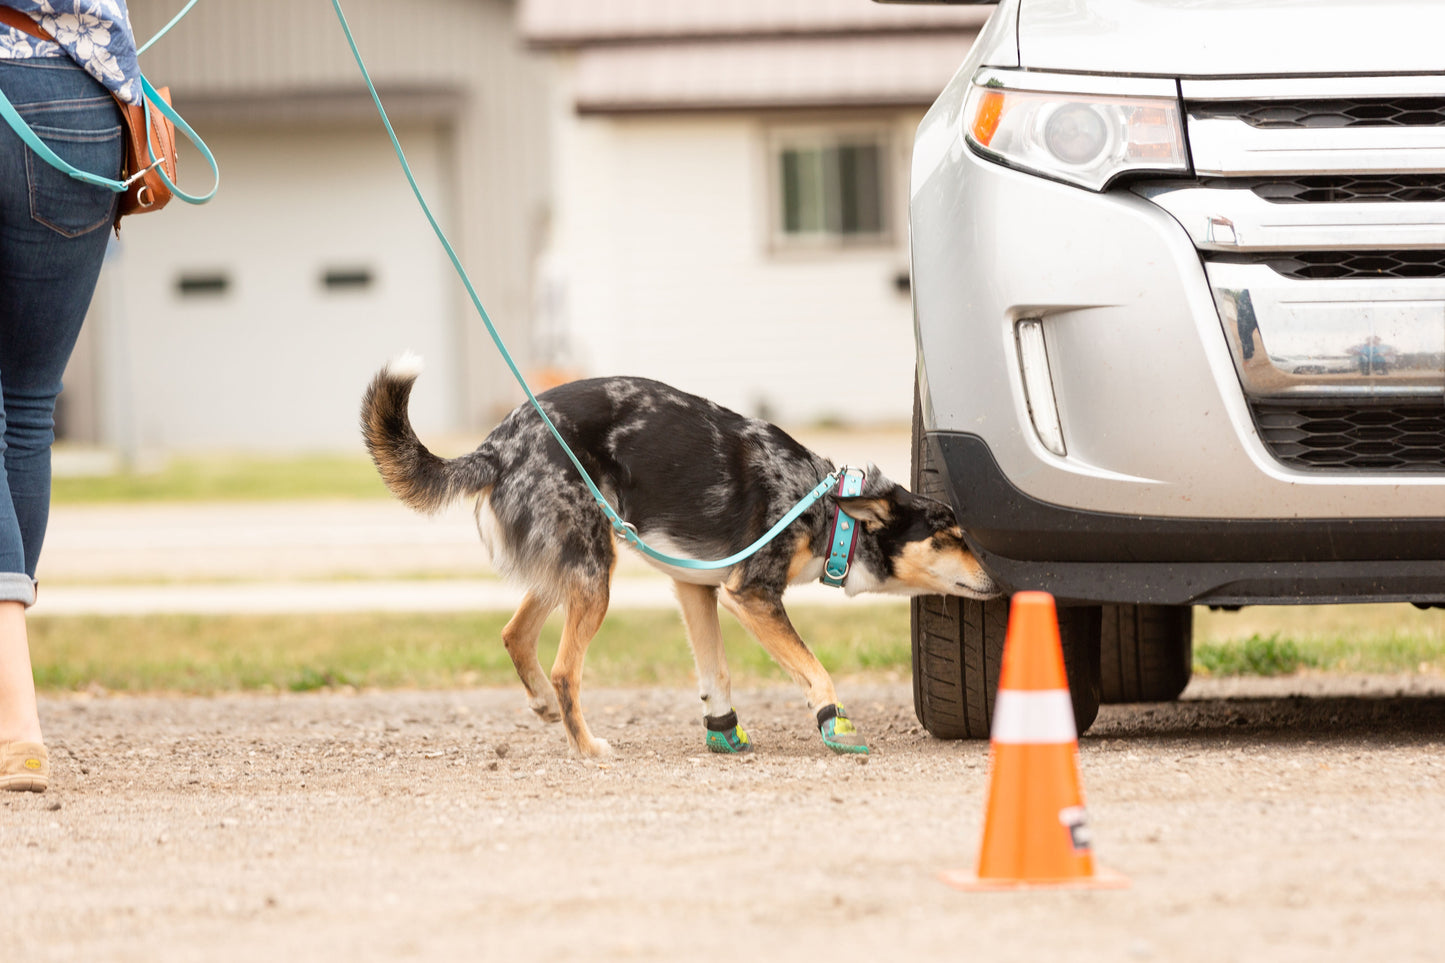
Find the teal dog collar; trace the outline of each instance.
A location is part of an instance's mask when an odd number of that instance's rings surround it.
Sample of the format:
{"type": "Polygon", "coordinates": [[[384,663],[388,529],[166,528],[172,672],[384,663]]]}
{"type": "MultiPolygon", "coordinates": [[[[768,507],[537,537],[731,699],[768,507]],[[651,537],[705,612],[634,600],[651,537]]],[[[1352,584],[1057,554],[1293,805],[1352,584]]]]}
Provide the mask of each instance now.
{"type": "MultiPolygon", "coordinates": [[[[856,519],[844,512],[840,504],[836,509],[830,541],[830,552],[820,579],[825,584],[841,588],[848,572],[855,549],[856,519]]],[[[845,466],[839,480],[837,494],[839,498],[854,497],[861,494],[866,473],[860,469],[845,466]]]]}

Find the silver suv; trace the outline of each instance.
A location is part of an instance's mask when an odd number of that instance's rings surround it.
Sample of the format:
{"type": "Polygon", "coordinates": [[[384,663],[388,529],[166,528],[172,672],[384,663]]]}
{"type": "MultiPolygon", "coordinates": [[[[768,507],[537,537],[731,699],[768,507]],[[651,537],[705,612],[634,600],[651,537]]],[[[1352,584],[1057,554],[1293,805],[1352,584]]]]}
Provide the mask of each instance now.
{"type": "MultiPolygon", "coordinates": [[[[911,173],[912,278],[918,362],[914,434],[914,489],[950,500],[986,568],[1007,590],[1041,589],[1055,594],[1080,732],[1104,702],[1177,698],[1191,675],[1191,606],[1379,601],[1445,604],[1445,54],[1445,4],[1435,0],[1002,0],[965,61],[917,130],[911,173]]],[[[987,736],[1008,602],[926,598],[913,603],[915,706],[924,727],[939,737],[987,736]]]]}

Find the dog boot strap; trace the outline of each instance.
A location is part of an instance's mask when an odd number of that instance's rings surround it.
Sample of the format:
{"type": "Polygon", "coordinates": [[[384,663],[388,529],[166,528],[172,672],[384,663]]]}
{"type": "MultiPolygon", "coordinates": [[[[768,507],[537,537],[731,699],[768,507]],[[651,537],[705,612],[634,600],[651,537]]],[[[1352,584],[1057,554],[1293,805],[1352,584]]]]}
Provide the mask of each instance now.
{"type": "Polygon", "coordinates": [[[752,751],[753,746],[747,734],[738,724],[738,716],[733,708],[726,715],[715,717],[706,715],[704,719],[707,732],[707,746],[710,751],[721,753],[743,753],[752,751]]]}
{"type": "Polygon", "coordinates": [[[854,725],[841,704],[828,704],[819,709],[816,716],[821,736],[826,746],[836,753],[848,753],[867,754],[869,750],[865,741],[854,725]]]}

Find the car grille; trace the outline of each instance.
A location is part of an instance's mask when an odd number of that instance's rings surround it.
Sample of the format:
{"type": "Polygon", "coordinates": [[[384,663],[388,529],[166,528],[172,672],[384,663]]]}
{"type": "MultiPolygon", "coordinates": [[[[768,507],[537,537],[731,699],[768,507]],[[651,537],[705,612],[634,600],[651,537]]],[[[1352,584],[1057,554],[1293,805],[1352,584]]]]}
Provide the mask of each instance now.
{"type": "Polygon", "coordinates": [[[1221,101],[1190,110],[1197,117],[1224,117],[1241,120],[1252,127],[1264,129],[1369,127],[1391,126],[1414,127],[1445,126],[1445,97],[1403,97],[1362,100],[1341,100],[1221,101]]]}
{"type": "Polygon", "coordinates": [[[1435,472],[1445,470],[1445,403],[1358,404],[1353,403],[1253,401],[1251,407],[1262,441],[1276,459],[1293,468],[1323,470],[1410,471],[1435,472]]]}
{"type": "Polygon", "coordinates": [[[1208,259],[1236,263],[1264,263],[1281,276],[1300,280],[1406,278],[1445,278],[1445,250],[1399,251],[1316,251],[1238,255],[1213,255],[1208,259]]]}
{"type": "Polygon", "coordinates": [[[1201,186],[1218,189],[1247,189],[1265,200],[1279,204],[1404,203],[1445,201],[1445,174],[1399,174],[1395,175],[1306,175],[1253,180],[1249,179],[1201,178],[1201,186]]]}
{"type": "Polygon", "coordinates": [[[1259,438],[1273,458],[1291,469],[1317,472],[1445,473],[1445,139],[1445,77],[1404,76],[1181,81],[1195,180],[1157,183],[1143,192],[1184,224],[1201,255],[1259,438]],[[1349,345],[1380,344],[1382,362],[1377,369],[1357,370],[1349,345]]]}

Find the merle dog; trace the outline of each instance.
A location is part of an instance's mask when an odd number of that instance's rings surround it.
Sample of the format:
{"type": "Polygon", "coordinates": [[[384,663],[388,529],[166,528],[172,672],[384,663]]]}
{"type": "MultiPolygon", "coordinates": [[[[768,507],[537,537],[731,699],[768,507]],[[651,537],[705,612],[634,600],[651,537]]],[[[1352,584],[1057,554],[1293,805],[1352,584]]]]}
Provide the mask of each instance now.
{"type": "MultiPolygon", "coordinates": [[[[544,720],[563,721],[571,747],[585,757],[605,756],[609,745],[591,733],[582,715],[579,687],[585,650],[606,614],[619,539],[575,469],[529,402],[515,409],[473,452],[451,460],[435,456],[416,438],[407,405],[421,362],[410,355],[380,370],[365,393],[360,419],[367,446],[390,492],[417,511],[434,513],[460,497],[476,497],[476,524],[495,566],[525,587],[524,600],[501,634],[534,709],[544,720]],[[565,611],[564,628],[550,678],[537,659],[537,640],[546,617],[560,605],[565,611]]],[[[699,560],[724,559],[752,543],[835,469],[777,427],[649,379],[612,377],[570,382],[537,398],[604,496],[650,546],[673,556],[699,560]]],[[[730,683],[716,607],[719,600],[802,687],[826,744],[836,752],[867,752],[866,743],[839,706],[831,678],[791,625],[781,598],[789,585],[818,579],[831,552],[835,525],[852,526],[855,533],[842,585],[848,596],[864,592],[992,597],[997,589],[967,547],[950,507],[908,492],[870,465],[856,496],[830,491],[756,554],[726,569],[697,570],[651,562],[672,577],[696,663],[710,748],[729,753],[752,748],[731,707],[730,683]]]]}

